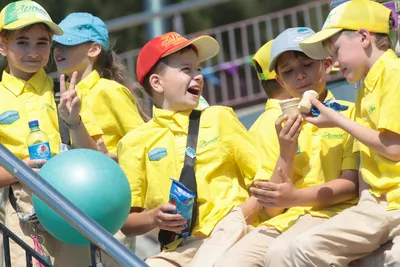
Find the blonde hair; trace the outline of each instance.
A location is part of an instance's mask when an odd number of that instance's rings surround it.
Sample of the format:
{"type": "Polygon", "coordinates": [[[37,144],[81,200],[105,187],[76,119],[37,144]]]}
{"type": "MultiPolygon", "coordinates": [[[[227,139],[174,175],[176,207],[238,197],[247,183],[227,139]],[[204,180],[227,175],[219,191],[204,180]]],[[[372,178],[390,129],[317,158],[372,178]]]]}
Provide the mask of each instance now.
{"type": "MultiPolygon", "coordinates": [[[[129,89],[134,88],[134,83],[130,80],[127,72],[125,67],[122,63],[120,57],[111,49],[106,51],[103,47],[102,50],[96,59],[94,65],[94,69],[99,73],[100,77],[107,79],[116,81],[129,89]]],[[[150,118],[145,111],[142,100],[138,95],[130,90],[135,100],[138,111],[143,120],[147,122],[150,118]]]]}
{"type": "MultiPolygon", "coordinates": [[[[371,33],[375,35],[375,44],[378,49],[382,51],[386,51],[390,49],[392,49],[393,46],[391,38],[389,34],[383,33],[371,33]]],[[[357,32],[358,31],[350,30],[344,30],[340,33],[351,38],[355,37],[357,32]]],[[[390,31],[394,28],[395,24],[392,14],[390,14],[389,21],[389,29],[390,31]]]]}

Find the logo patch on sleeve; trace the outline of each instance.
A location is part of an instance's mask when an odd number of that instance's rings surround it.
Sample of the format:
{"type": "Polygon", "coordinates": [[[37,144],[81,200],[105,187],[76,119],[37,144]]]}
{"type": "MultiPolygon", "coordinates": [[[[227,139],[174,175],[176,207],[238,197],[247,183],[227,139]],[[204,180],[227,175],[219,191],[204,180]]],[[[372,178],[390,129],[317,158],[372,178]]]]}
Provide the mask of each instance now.
{"type": "Polygon", "coordinates": [[[156,148],[148,152],[148,156],[150,161],[158,161],[163,158],[167,156],[167,152],[166,148],[156,148]]]}
{"type": "Polygon", "coordinates": [[[7,124],[11,124],[18,120],[20,117],[19,118],[19,113],[18,111],[10,110],[5,112],[0,115],[0,124],[7,125],[7,124]]]}

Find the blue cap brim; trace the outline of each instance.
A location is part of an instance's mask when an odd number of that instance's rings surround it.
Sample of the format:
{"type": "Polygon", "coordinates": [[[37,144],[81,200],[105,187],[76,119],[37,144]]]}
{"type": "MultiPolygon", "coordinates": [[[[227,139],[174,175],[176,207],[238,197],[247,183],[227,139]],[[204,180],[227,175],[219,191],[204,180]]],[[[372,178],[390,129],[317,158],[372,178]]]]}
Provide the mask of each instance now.
{"type": "Polygon", "coordinates": [[[60,36],[57,35],[53,36],[53,41],[54,41],[63,45],[68,46],[72,46],[80,44],[91,41],[86,38],[81,37],[74,35],[69,34],[65,32],[64,33],[64,34],[60,36]]]}

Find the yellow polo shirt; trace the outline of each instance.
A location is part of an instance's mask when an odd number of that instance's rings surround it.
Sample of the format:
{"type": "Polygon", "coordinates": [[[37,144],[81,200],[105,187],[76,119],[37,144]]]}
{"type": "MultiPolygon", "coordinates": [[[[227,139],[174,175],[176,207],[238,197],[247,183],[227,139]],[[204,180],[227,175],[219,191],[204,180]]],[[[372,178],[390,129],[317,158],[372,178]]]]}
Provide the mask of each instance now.
{"type": "Polygon", "coordinates": [[[282,111],[280,107],[279,100],[275,99],[268,99],[266,105],[265,110],[260,116],[254,123],[249,130],[251,136],[254,144],[258,151],[258,155],[262,163],[267,161],[276,162],[278,158],[278,154],[275,154],[276,158],[271,158],[271,154],[267,151],[275,150],[277,146],[279,147],[278,137],[275,133],[266,135],[267,132],[272,129],[275,129],[275,123],[278,118],[282,115],[282,111]]]}
{"type": "MultiPolygon", "coordinates": [[[[46,75],[45,71],[41,69],[27,81],[19,79],[11,75],[4,71],[0,85],[0,142],[19,158],[22,159],[29,157],[28,149],[26,143],[26,139],[30,131],[29,129],[28,122],[35,119],[39,120],[40,129],[44,131],[49,136],[50,146],[53,155],[58,154],[61,141],[58,124],[57,109],[54,98],[53,85],[53,80],[46,75]]],[[[90,135],[96,137],[101,136],[102,132],[95,122],[93,114],[88,107],[82,104],[81,112],[82,120],[86,127],[90,135]]]]}
{"type": "Polygon", "coordinates": [[[112,80],[101,78],[96,70],[95,70],[77,84],[76,90],[82,94],[82,102],[86,103],[90,106],[98,124],[101,128],[103,132],[102,137],[107,148],[111,152],[116,154],[116,150],[119,140],[129,132],[138,126],[144,123],[137,109],[136,102],[131,93],[126,87],[112,80]]]}
{"type": "MultiPolygon", "coordinates": [[[[400,79],[398,78],[400,73],[400,60],[396,55],[393,50],[388,50],[377,60],[368,73],[363,84],[358,91],[356,106],[356,121],[360,124],[372,129],[382,132],[388,130],[400,134],[400,123],[399,119],[400,109],[400,79]]],[[[391,161],[360,142],[356,142],[359,148],[355,147],[355,151],[360,151],[360,167],[363,178],[371,187],[370,192],[378,197],[386,193],[386,198],[388,202],[387,210],[400,209],[400,162],[391,161]]]]}
{"type": "MultiPolygon", "coordinates": [[[[258,160],[249,136],[245,128],[239,121],[231,108],[218,106],[213,106],[204,110],[201,116],[196,157],[195,169],[198,193],[199,212],[197,221],[193,231],[193,235],[209,235],[217,223],[235,207],[239,205],[249,197],[247,189],[251,184],[258,168],[258,160]]],[[[153,209],[164,203],[168,203],[171,183],[170,178],[179,179],[184,160],[187,138],[190,111],[178,113],[157,108],[153,108],[153,119],[130,132],[119,142],[118,149],[119,163],[128,178],[132,193],[132,207],[139,207],[149,209],[153,209]]]]}
{"type": "MultiPolygon", "coordinates": [[[[358,170],[358,157],[352,153],[353,142],[353,138],[340,128],[331,128],[321,129],[304,121],[299,138],[299,145],[294,164],[294,184],[296,188],[304,188],[321,185],[334,179],[340,177],[342,171],[347,170],[358,170]]],[[[320,210],[315,209],[312,207],[293,207],[281,214],[261,223],[260,225],[271,226],[282,232],[291,227],[301,215],[308,214],[317,217],[330,218],[347,208],[357,203],[357,199],[355,199],[320,210]]],[[[262,145],[257,147],[263,161],[262,166],[270,178],[275,168],[276,162],[279,156],[279,145],[274,122],[267,116],[261,118],[266,122],[264,127],[259,127],[259,137],[265,140],[254,141],[262,145]]],[[[339,103],[350,106],[347,111],[341,113],[350,118],[354,110],[354,104],[344,101],[338,101],[339,103]]],[[[326,99],[334,98],[329,90],[326,99]]],[[[259,123],[264,124],[261,120],[259,123]]]]}

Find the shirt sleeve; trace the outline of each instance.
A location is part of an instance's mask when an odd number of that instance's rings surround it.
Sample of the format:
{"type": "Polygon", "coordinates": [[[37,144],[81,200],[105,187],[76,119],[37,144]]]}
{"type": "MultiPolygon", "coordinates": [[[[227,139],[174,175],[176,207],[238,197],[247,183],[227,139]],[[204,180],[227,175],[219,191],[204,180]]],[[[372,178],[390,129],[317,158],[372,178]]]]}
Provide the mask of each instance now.
{"type": "Polygon", "coordinates": [[[278,118],[280,114],[275,114],[270,112],[262,114],[259,119],[250,132],[251,138],[255,146],[257,155],[260,160],[261,168],[258,172],[255,179],[260,180],[269,180],[273,174],[279,154],[279,143],[275,128],[275,117],[278,118]]]}
{"type": "Polygon", "coordinates": [[[379,119],[377,127],[379,131],[388,130],[400,134],[400,125],[398,115],[400,112],[400,79],[398,78],[400,69],[398,68],[392,68],[385,71],[381,85],[379,97],[379,119]]]}
{"type": "Polygon", "coordinates": [[[232,154],[237,164],[241,171],[245,181],[246,186],[249,188],[252,184],[255,176],[259,168],[259,159],[256,154],[256,151],[252,142],[249,134],[247,130],[239,120],[235,114],[232,109],[226,109],[227,111],[221,119],[221,128],[223,132],[223,136],[227,138],[230,144],[229,145],[231,148],[232,154]]]}
{"type": "Polygon", "coordinates": [[[127,88],[120,86],[122,87],[117,87],[110,90],[101,90],[99,95],[102,99],[101,98],[102,103],[107,106],[108,110],[112,114],[114,121],[118,128],[118,134],[121,136],[125,136],[129,132],[144,123],[138,111],[136,102],[134,98],[127,88]]]}
{"type": "MultiPolygon", "coordinates": [[[[81,101],[82,104],[80,114],[82,121],[86,128],[90,136],[97,141],[103,134],[103,132],[101,128],[98,124],[92,111],[90,107],[87,103],[85,105],[85,101],[81,101]]],[[[77,96],[82,100],[82,93],[77,96]]]]}
{"type": "Polygon", "coordinates": [[[145,158],[139,147],[138,142],[132,141],[130,140],[137,140],[137,139],[133,131],[119,142],[117,149],[117,153],[120,167],[123,169],[130,185],[131,193],[131,207],[136,207],[145,208],[146,191],[147,187],[147,182],[145,164],[145,158]]]}

